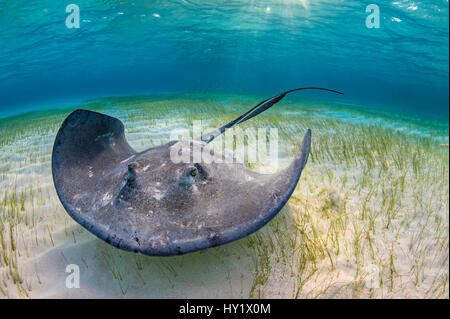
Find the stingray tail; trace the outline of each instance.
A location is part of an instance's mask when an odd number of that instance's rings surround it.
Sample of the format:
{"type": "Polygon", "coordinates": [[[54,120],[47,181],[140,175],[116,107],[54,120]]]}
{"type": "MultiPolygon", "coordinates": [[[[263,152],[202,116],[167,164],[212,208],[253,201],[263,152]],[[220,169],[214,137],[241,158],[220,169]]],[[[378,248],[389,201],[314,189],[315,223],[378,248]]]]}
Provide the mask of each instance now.
{"type": "Polygon", "coordinates": [[[203,135],[196,139],[209,144],[212,140],[216,137],[220,135],[230,128],[237,124],[241,123],[250,119],[256,116],[265,111],[284,98],[288,94],[295,91],[306,90],[319,90],[333,92],[331,93],[343,94],[342,92],[330,89],[317,87],[305,87],[301,88],[292,89],[268,99],[261,102],[251,109],[234,120],[219,128],[215,129],[215,130],[203,135]]]}

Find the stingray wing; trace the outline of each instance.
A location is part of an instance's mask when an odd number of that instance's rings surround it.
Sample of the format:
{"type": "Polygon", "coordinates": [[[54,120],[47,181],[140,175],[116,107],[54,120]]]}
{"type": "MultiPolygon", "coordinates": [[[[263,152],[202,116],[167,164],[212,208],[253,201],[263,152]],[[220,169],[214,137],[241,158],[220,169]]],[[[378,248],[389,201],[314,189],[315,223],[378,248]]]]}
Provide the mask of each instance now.
{"type": "Polygon", "coordinates": [[[128,159],[133,157],[136,153],[127,142],[124,133],[124,125],[120,120],[103,114],[86,110],[76,110],[69,115],[62,124],[57,134],[52,151],[52,171],[55,188],[61,202],[70,216],[87,229],[103,239],[107,238],[107,227],[98,223],[94,216],[96,212],[91,209],[96,206],[94,201],[98,201],[98,194],[108,188],[112,189],[121,183],[117,176],[113,176],[109,179],[104,178],[112,169],[128,159]],[[104,185],[106,180],[108,184],[104,185]]]}
{"type": "Polygon", "coordinates": [[[263,175],[248,171],[260,181],[259,185],[240,187],[237,183],[230,191],[228,198],[222,198],[218,199],[224,207],[228,205],[227,211],[222,216],[221,224],[229,226],[227,227],[221,227],[210,234],[201,242],[196,243],[193,247],[209,247],[224,244],[244,237],[258,230],[270,221],[285,205],[296,188],[302,172],[307,162],[309,156],[311,144],[311,130],[308,129],[301,146],[291,164],[285,169],[277,174],[263,175]],[[245,202],[248,207],[242,207],[245,202]]]}

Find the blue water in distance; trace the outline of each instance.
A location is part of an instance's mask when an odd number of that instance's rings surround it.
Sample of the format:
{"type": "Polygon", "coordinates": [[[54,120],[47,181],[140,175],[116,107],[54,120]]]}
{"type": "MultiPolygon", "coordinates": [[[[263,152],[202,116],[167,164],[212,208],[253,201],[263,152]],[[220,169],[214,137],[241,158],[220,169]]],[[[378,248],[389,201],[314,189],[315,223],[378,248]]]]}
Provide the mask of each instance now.
{"type": "Polygon", "coordinates": [[[344,91],[346,102],[425,115],[448,120],[449,50],[449,3],[442,0],[413,1],[405,0],[386,1],[316,0],[108,0],[0,0],[0,114],[20,113],[31,107],[47,108],[51,105],[102,96],[190,92],[224,92],[258,94],[263,100],[287,89],[303,86],[321,86],[344,91]],[[81,25],[79,29],[68,29],[65,24],[66,16],[65,7],[71,3],[77,4],[81,12],[81,25]],[[371,3],[377,4],[380,9],[380,28],[366,28],[366,6],[371,3]]]}

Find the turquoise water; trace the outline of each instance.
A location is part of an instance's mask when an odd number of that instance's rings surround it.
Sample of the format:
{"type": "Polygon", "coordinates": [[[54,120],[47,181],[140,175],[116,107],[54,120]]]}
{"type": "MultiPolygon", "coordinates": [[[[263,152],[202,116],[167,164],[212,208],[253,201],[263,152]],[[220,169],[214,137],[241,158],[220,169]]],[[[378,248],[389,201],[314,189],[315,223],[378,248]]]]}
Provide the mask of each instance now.
{"type": "MultiPolygon", "coordinates": [[[[329,97],[340,102],[408,112],[444,119],[448,118],[449,52],[449,3],[441,0],[413,1],[399,0],[391,1],[287,0],[256,1],[250,0],[174,0],[144,1],[83,0],[51,1],[0,0],[0,116],[23,112],[32,108],[44,109],[56,104],[68,104],[93,97],[144,94],[205,92],[257,94],[264,99],[287,89],[303,86],[322,86],[344,91],[345,97],[329,97]],[[378,4],[380,11],[380,28],[366,28],[366,6],[370,3],[378,4]],[[64,9],[72,2],[80,7],[80,28],[68,29],[65,23],[68,14],[64,9]]],[[[301,93],[309,98],[324,95],[316,93],[301,93]]]]}

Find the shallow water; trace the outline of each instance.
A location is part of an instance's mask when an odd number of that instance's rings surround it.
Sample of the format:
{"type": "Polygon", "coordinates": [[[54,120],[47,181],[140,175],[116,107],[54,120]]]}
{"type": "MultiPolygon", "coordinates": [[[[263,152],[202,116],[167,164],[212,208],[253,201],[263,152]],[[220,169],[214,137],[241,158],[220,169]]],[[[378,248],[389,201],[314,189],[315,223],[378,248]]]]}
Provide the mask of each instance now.
{"type": "Polygon", "coordinates": [[[74,0],[81,10],[81,28],[66,28],[66,2],[45,0],[18,1],[0,0],[0,298],[41,297],[187,297],[390,298],[448,298],[449,272],[449,166],[448,75],[449,52],[448,1],[420,1],[400,0],[380,2],[380,28],[366,28],[366,2],[333,0],[214,0],[160,0],[154,1],[74,0]],[[321,92],[294,92],[270,110],[238,126],[278,128],[280,167],[245,163],[259,172],[278,171],[291,161],[307,128],[313,129],[311,155],[297,187],[284,209],[267,225],[255,233],[231,244],[182,256],[163,258],[137,255],[109,246],[72,220],[59,202],[52,182],[51,152],[56,132],[67,115],[76,108],[85,108],[113,115],[125,123],[127,140],[138,151],[169,141],[171,131],[191,127],[193,120],[202,120],[205,126],[217,127],[233,119],[261,101],[287,89],[304,86],[321,86],[343,91],[344,96],[321,92]],[[71,263],[81,266],[81,289],[65,289],[65,266],[71,263]],[[378,270],[378,288],[367,287],[368,268],[378,270]]]}
{"type": "MultiPolygon", "coordinates": [[[[380,9],[380,29],[366,27],[366,2],[331,0],[312,1],[306,0],[214,0],[104,1],[84,0],[74,1],[80,8],[80,29],[68,29],[65,24],[67,2],[43,1],[16,1],[0,0],[0,115],[20,113],[22,109],[43,108],[50,104],[63,105],[89,97],[174,92],[211,92],[256,93],[263,99],[289,88],[312,85],[335,88],[346,92],[343,101],[399,110],[405,110],[434,117],[446,117],[448,113],[448,22],[448,1],[437,0],[429,1],[396,0],[376,3],[380,9]]],[[[312,96],[304,91],[301,96],[312,96]]]]}

